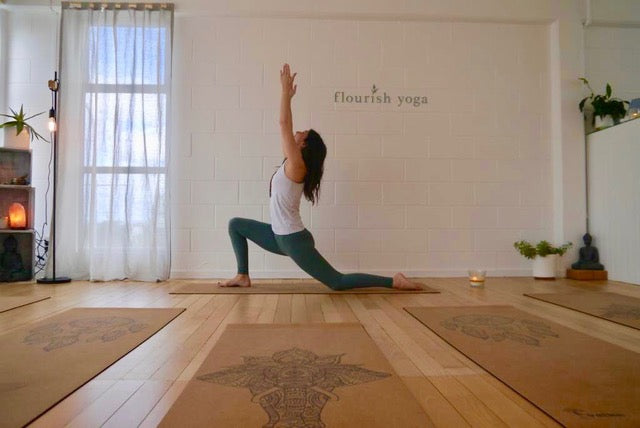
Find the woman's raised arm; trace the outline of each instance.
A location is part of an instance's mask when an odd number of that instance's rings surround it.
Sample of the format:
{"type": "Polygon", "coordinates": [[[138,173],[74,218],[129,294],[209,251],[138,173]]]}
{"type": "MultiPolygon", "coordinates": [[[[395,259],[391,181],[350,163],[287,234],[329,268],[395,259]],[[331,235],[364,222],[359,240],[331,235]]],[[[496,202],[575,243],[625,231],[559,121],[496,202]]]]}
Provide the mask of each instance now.
{"type": "Polygon", "coordinates": [[[293,132],[293,123],[291,107],[291,100],[296,93],[297,87],[294,83],[297,73],[292,74],[288,64],[285,64],[280,72],[280,77],[282,88],[280,107],[280,124],[282,147],[284,156],[288,159],[290,166],[294,169],[304,169],[304,163],[300,149],[296,143],[293,132]]]}

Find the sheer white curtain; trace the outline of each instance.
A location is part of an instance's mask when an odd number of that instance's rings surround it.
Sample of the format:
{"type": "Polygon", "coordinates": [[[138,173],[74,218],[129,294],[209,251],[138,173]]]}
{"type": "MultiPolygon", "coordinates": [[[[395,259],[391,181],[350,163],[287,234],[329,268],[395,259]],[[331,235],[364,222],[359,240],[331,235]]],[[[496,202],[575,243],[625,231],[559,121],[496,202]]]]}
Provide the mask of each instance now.
{"type": "Polygon", "coordinates": [[[172,6],[160,5],[130,7],[127,3],[120,7],[95,5],[98,9],[75,9],[72,3],[63,4],[60,61],[59,156],[56,239],[56,274],[69,276],[74,279],[108,280],[125,278],[150,281],[167,279],[170,271],[170,243],[168,166],[169,158],[167,139],[168,131],[173,11],[172,6]]]}

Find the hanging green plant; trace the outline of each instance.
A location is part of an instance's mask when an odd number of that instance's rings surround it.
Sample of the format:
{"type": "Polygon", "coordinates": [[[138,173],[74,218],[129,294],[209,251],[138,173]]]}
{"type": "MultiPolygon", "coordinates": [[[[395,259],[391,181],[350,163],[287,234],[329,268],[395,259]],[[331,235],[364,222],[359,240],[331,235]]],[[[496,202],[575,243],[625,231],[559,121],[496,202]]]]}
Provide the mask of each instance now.
{"type": "Polygon", "coordinates": [[[19,111],[17,114],[14,110],[10,108],[12,114],[0,114],[2,116],[11,119],[2,124],[0,124],[0,128],[7,128],[16,127],[16,136],[18,135],[25,129],[29,132],[31,143],[35,139],[44,141],[48,143],[48,140],[38,133],[27,121],[31,119],[44,113],[44,111],[25,118],[25,114],[23,110],[23,106],[22,104],[19,111]]]}
{"type": "Polygon", "coordinates": [[[590,95],[581,100],[579,104],[580,111],[584,112],[588,100],[593,109],[592,126],[595,122],[596,115],[602,119],[610,115],[614,122],[615,123],[619,123],[622,118],[626,115],[627,109],[625,105],[629,105],[628,101],[612,97],[612,90],[611,85],[607,82],[605,93],[604,95],[598,94],[596,95],[586,78],[579,78],[590,91],[590,95]]]}

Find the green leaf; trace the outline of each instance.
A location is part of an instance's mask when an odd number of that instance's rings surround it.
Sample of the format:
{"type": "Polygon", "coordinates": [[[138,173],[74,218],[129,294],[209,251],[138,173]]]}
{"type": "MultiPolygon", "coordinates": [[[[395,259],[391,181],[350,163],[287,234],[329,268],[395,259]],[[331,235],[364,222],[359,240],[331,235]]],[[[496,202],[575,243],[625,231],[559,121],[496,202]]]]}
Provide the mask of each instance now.
{"type": "Polygon", "coordinates": [[[533,259],[537,256],[536,248],[532,246],[529,242],[522,240],[514,243],[514,248],[516,248],[521,255],[528,259],[533,259]]]}
{"type": "Polygon", "coordinates": [[[555,247],[545,240],[540,241],[535,247],[527,241],[522,240],[514,243],[514,247],[525,257],[528,259],[533,259],[537,256],[543,257],[550,254],[557,254],[562,255],[572,246],[571,242],[559,247],[555,247]]]}
{"type": "Polygon", "coordinates": [[[552,248],[553,248],[548,241],[544,240],[542,240],[537,244],[536,249],[537,254],[543,257],[547,255],[552,253],[552,248]]]}
{"type": "Polygon", "coordinates": [[[9,128],[10,127],[18,125],[16,121],[10,121],[5,123],[1,125],[0,124],[0,128],[5,128],[5,127],[9,128]]]}
{"type": "Polygon", "coordinates": [[[584,98],[579,104],[579,108],[581,112],[583,111],[585,103],[588,98],[584,98]]]}
{"type": "Polygon", "coordinates": [[[27,121],[46,112],[44,111],[25,118],[24,109],[22,104],[18,113],[10,107],[11,115],[4,114],[0,114],[0,116],[12,119],[2,124],[0,124],[0,128],[5,128],[16,127],[16,135],[19,135],[25,128],[29,132],[31,141],[35,140],[33,139],[42,140],[48,142],[43,136],[36,132],[34,128],[27,123],[27,121]]]}
{"type": "Polygon", "coordinates": [[[28,126],[32,142],[34,139],[39,140],[49,143],[50,141],[48,140],[40,134],[32,127],[28,125],[26,126],[28,126]]]}
{"type": "Polygon", "coordinates": [[[609,98],[611,97],[612,89],[609,83],[607,83],[606,88],[606,94],[607,98],[609,98]]]}
{"type": "Polygon", "coordinates": [[[44,111],[39,113],[38,113],[28,117],[24,119],[25,123],[28,119],[29,120],[46,112],[44,111]]]}

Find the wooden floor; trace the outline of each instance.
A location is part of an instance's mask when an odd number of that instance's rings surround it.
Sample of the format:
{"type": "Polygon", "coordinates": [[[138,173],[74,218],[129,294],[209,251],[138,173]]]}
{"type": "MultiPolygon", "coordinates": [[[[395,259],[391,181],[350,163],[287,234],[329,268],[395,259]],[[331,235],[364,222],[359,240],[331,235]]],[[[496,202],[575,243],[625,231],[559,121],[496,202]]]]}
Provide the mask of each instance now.
{"type": "Polygon", "coordinates": [[[429,278],[421,281],[441,290],[441,294],[379,295],[172,295],[168,292],[178,281],[160,283],[122,282],[99,283],[77,282],[60,285],[0,284],[0,296],[28,295],[34,293],[49,293],[52,299],[0,313],[0,334],[74,307],[185,307],[186,311],[158,333],[35,421],[32,426],[41,427],[71,426],[76,427],[107,427],[156,426],[215,344],[228,323],[317,323],[358,322],[363,325],[435,424],[440,427],[489,426],[559,426],[556,422],[440,339],[401,308],[408,306],[440,306],[486,304],[507,304],[636,352],[640,352],[640,331],[523,296],[524,292],[550,292],[567,285],[612,292],[640,297],[640,286],[616,282],[540,281],[527,278],[489,278],[484,289],[472,289],[464,278],[429,278]]]}

